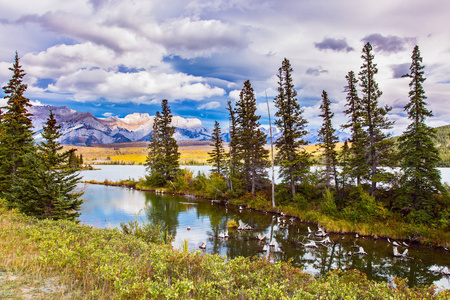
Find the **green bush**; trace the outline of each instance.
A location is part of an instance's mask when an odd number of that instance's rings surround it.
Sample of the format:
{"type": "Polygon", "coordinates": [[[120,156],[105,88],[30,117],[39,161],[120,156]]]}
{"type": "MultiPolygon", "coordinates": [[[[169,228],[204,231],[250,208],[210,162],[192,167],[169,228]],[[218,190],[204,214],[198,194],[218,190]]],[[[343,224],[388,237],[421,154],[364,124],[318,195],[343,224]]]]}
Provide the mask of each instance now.
{"type": "Polygon", "coordinates": [[[321,207],[324,214],[331,216],[336,216],[337,212],[337,209],[336,204],[334,199],[334,195],[327,189],[325,189],[325,191],[323,194],[324,201],[321,203],[321,207]]]}

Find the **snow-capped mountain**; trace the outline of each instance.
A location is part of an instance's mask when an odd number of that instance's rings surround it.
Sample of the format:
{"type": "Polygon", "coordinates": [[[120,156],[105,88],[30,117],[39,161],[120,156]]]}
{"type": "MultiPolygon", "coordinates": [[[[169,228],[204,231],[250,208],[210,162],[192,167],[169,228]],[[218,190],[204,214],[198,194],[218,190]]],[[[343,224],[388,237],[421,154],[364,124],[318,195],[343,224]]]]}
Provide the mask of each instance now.
{"type": "MultiPolygon", "coordinates": [[[[149,135],[152,129],[154,117],[146,113],[134,113],[121,118],[116,117],[98,118],[87,112],[79,112],[71,109],[65,106],[60,107],[48,106],[33,106],[28,110],[32,115],[35,137],[38,142],[41,138],[41,131],[49,115],[49,110],[52,110],[58,123],[61,127],[60,131],[62,135],[60,139],[60,143],[82,146],[140,141],[149,141],[149,135]]],[[[185,118],[178,116],[173,116],[172,120],[172,124],[176,129],[174,137],[177,141],[207,141],[211,140],[212,129],[203,126],[201,121],[196,118],[185,118]]],[[[311,128],[305,138],[309,143],[313,144],[317,143],[318,137],[318,130],[311,128]]],[[[267,136],[267,142],[270,143],[270,129],[269,125],[261,125],[261,129],[267,136]]],[[[273,141],[280,137],[281,133],[276,126],[272,126],[273,141]]],[[[222,131],[222,138],[225,142],[229,142],[229,129],[225,127],[222,131]]],[[[344,132],[336,131],[339,141],[343,141],[349,138],[348,134],[344,132]]]]}
{"type": "MultiPolygon", "coordinates": [[[[32,115],[33,126],[36,133],[35,140],[40,140],[40,134],[49,114],[49,110],[52,110],[58,123],[61,127],[60,131],[62,135],[59,141],[63,144],[68,144],[84,146],[115,143],[139,141],[148,141],[150,132],[152,131],[154,117],[146,113],[134,113],[121,118],[116,117],[98,118],[87,112],[79,112],[72,110],[67,107],[43,106],[32,106],[29,111],[32,115]]],[[[199,119],[174,116],[172,120],[172,125],[176,127],[175,139],[179,141],[194,140],[210,140],[212,130],[203,126],[199,119]]]]}

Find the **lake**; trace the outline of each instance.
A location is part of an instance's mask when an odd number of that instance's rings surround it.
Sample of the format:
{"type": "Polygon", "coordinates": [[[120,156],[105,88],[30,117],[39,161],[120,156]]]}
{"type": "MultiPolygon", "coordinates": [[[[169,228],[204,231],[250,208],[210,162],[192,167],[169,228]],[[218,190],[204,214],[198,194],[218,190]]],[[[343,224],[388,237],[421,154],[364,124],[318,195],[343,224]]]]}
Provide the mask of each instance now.
{"type": "MultiPolygon", "coordinates": [[[[98,185],[84,185],[85,193],[83,198],[87,200],[82,206],[80,220],[82,224],[98,227],[120,227],[121,222],[133,221],[137,218],[141,222],[147,221],[164,223],[168,228],[170,234],[174,236],[173,246],[181,249],[183,241],[187,240],[191,251],[197,250],[202,241],[206,241],[207,245],[205,252],[219,254],[231,258],[238,256],[265,256],[272,260],[286,260],[291,259],[293,264],[317,276],[325,275],[328,270],[339,268],[351,268],[361,270],[371,279],[389,281],[394,277],[408,278],[410,286],[433,283],[444,288],[450,288],[449,278],[442,275],[433,274],[429,269],[450,266],[450,254],[442,249],[434,249],[418,245],[411,245],[408,249],[411,260],[394,258],[392,254],[393,246],[384,239],[357,238],[353,235],[343,235],[339,234],[329,235],[331,243],[317,248],[306,248],[300,244],[313,240],[320,241],[322,237],[308,236],[308,227],[315,232],[318,227],[279,217],[248,210],[240,210],[235,207],[228,207],[208,201],[174,195],[164,195],[118,187],[98,185]],[[230,237],[226,239],[218,238],[219,234],[227,229],[227,223],[229,219],[241,220],[256,229],[251,231],[228,230],[230,237]],[[275,244],[270,254],[261,250],[272,239],[275,244]],[[359,249],[354,246],[361,246],[369,254],[362,256],[353,254],[359,249]],[[257,233],[266,236],[267,242],[260,242],[257,238],[257,233]],[[188,225],[192,230],[187,230],[188,225]]],[[[114,180],[143,177],[145,173],[145,166],[107,165],[98,167],[102,170],[81,172],[85,180],[114,180]]],[[[450,182],[450,169],[441,169],[443,181],[450,182]]],[[[209,167],[205,166],[189,167],[195,171],[208,171],[209,167]]],[[[400,247],[399,251],[404,251],[405,247],[400,247]]]]}

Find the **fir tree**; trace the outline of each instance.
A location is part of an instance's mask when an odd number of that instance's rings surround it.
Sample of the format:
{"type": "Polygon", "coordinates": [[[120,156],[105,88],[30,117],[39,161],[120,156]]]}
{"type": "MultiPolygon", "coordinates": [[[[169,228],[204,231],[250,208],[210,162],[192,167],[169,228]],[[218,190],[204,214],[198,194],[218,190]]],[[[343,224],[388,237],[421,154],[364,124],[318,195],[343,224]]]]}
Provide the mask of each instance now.
{"type": "Polygon", "coordinates": [[[231,101],[227,101],[227,109],[229,112],[230,127],[229,130],[229,137],[228,170],[228,185],[231,191],[233,191],[233,183],[236,179],[238,166],[238,162],[236,159],[236,150],[237,146],[236,131],[236,119],[235,112],[231,104],[231,101]]]}
{"type": "Polygon", "coordinates": [[[255,194],[257,188],[262,185],[267,174],[265,169],[268,165],[268,150],[264,148],[266,141],[266,135],[261,131],[259,122],[260,116],[256,116],[256,101],[251,83],[247,79],[240,94],[240,98],[236,104],[236,128],[235,137],[238,143],[236,149],[237,158],[242,164],[241,177],[247,185],[245,188],[255,194]]]}
{"type": "Polygon", "coordinates": [[[276,159],[280,167],[280,175],[283,179],[283,181],[288,183],[291,188],[293,198],[296,192],[296,183],[300,181],[309,170],[311,163],[310,156],[301,147],[308,144],[303,138],[307,133],[306,128],[307,120],[302,117],[303,110],[301,109],[296,97],[297,93],[294,88],[292,77],[293,70],[288,59],[285,58],[279,70],[278,76],[278,94],[274,101],[275,105],[278,110],[275,115],[276,119],[275,123],[281,132],[281,136],[276,140],[275,144],[278,151],[276,159]]]}
{"type": "Polygon", "coordinates": [[[323,118],[323,123],[321,128],[318,134],[319,138],[320,145],[323,150],[323,155],[325,159],[325,183],[330,190],[330,183],[332,176],[335,181],[335,187],[337,191],[338,187],[336,167],[337,161],[336,143],[338,142],[338,138],[335,134],[335,130],[332,125],[331,121],[334,115],[331,111],[330,107],[331,103],[325,90],[322,94],[322,104],[319,106],[322,112],[319,116],[323,118]]]}
{"type": "Polygon", "coordinates": [[[214,127],[211,139],[212,144],[209,145],[213,147],[212,152],[207,152],[211,158],[207,160],[214,168],[214,172],[220,175],[224,175],[226,167],[225,156],[225,152],[223,144],[223,140],[221,136],[221,131],[219,123],[215,121],[214,127]]]}
{"type": "Polygon", "coordinates": [[[425,124],[426,118],[434,115],[426,107],[426,96],[422,85],[425,80],[421,57],[419,47],[415,46],[413,51],[409,77],[411,78],[409,96],[410,100],[404,109],[408,114],[411,123],[403,134],[399,139],[399,152],[400,164],[403,174],[401,181],[403,194],[407,196],[411,201],[401,208],[404,210],[412,210],[422,212],[416,215],[420,216],[419,221],[430,220],[436,207],[436,203],[434,195],[444,191],[441,181],[440,172],[435,168],[439,161],[439,153],[433,142],[436,137],[435,130],[425,124]]]}
{"type": "Polygon", "coordinates": [[[153,124],[153,131],[151,134],[151,140],[148,147],[148,154],[146,164],[150,174],[149,179],[151,184],[157,186],[164,186],[168,181],[172,182],[176,175],[179,169],[179,159],[180,155],[177,143],[173,136],[175,132],[175,127],[171,126],[172,116],[168,102],[165,98],[162,102],[162,113],[157,112],[153,124]]]}
{"type": "Polygon", "coordinates": [[[368,173],[367,165],[365,162],[365,154],[366,134],[363,129],[362,118],[363,115],[362,110],[362,104],[357,92],[357,84],[358,82],[353,71],[350,71],[346,77],[347,81],[347,86],[344,87],[344,90],[347,94],[346,98],[347,102],[346,104],[347,108],[344,112],[349,117],[348,123],[342,126],[345,129],[350,127],[351,136],[350,140],[351,142],[350,155],[346,172],[351,178],[356,179],[357,186],[361,183],[361,179],[368,173]]]}
{"type": "Polygon", "coordinates": [[[392,128],[393,122],[388,120],[387,113],[393,108],[386,105],[385,107],[379,107],[378,100],[382,93],[379,89],[374,77],[378,72],[377,66],[373,62],[374,56],[371,52],[373,47],[368,43],[364,46],[362,56],[363,60],[363,64],[359,73],[360,85],[362,89],[362,97],[361,101],[362,107],[362,123],[365,128],[367,133],[366,158],[366,165],[369,170],[368,178],[371,182],[371,187],[370,192],[373,196],[378,181],[382,181],[383,174],[377,167],[388,164],[391,152],[392,142],[386,139],[390,135],[382,131],[392,128]]]}
{"type": "MultiPolygon", "coordinates": [[[[3,88],[7,102],[6,106],[1,117],[0,132],[0,193],[3,194],[9,191],[14,183],[17,171],[21,167],[26,166],[24,162],[25,156],[36,151],[34,144],[32,128],[32,123],[27,108],[31,106],[28,99],[23,95],[28,85],[23,84],[23,77],[26,75],[19,63],[18,53],[16,52],[15,57],[15,61],[12,68],[8,68],[14,73],[8,84],[3,88]]],[[[12,206],[15,199],[7,198],[12,206]]]]}
{"type": "Polygon", "coordinates": [[[340,166],[342,167],[341,178],[342,189],[345,190],[346,185],[348,180],[349,173],[350,175],[349,169],[349,165],[350,147],[348,146],[348,142],[346,139],[338,157],[340,162],[340,166]]]}
{"type": "Polygon", "coordinates": [[[80,198],[83,193],[76,191],[77,185],[81,179],[76,169],[72,168],[69,163],[69,157],[72,150],[61,152],[64,147],[57,141],[61,135],[59,131],[60,127],[56,125],[56,121],[52,112],[50,110],[50,115],[43,129],[42,137],[45,138],[43,142],[37,146],[38,150],[37,155],[31,154],[26,155],[26,165],[19,168],[16,176],[16,180],[11,189],[11,196],[16,199],[16,207],[25,214],[35,216],[41,219],[52,219],[56,220],[61,219],[75,220],[80,214],[79,210],[83,202],[80,198]]]}

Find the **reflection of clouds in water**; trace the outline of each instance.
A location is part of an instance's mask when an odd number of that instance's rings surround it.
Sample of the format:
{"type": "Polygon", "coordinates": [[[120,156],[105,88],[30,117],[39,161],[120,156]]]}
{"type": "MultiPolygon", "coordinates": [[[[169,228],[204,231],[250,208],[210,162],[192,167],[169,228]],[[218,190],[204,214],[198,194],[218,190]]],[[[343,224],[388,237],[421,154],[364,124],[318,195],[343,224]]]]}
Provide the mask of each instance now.
{"type": "Polygon", "coordinates": [[[81,215],[79,219],[82,224],[90,225],[96,227],[119,227],[121,222],[126,222],[134,220],[139,213],[139,220],[145,220],[145,213],[142,211],[145,207],[145,194],[141,192],[118,187],[107,187],[100,185],[90,185],[83,196],[87,201],[84,202],[81,209],[81,215]]]}
{"type": "MultiPolygon", "coordinates": [[[[183,241],[187,239],[188,241],[190,251],[199,249],[198,247],[205,239],[207,242],[207,246],[206,251],[208,251],[208,237],[206,234],[206,232],[211,230],[209,218],[207,217],[197,217],[197,210],[193,208],[181,213],[178,215],[179,225],[177,231],[177,235],[172,243],[173,247],[177,249],[182,249],[183,241]],[[187,226],[191,226],[191,230],[187,230],[187,226]]],[[[195,205],[198,203],[189,203],[195,205]]]]}

